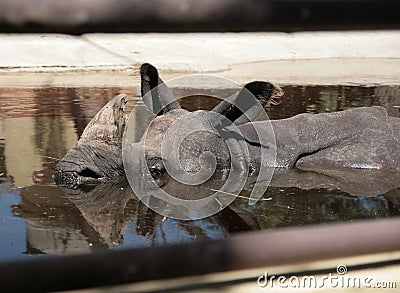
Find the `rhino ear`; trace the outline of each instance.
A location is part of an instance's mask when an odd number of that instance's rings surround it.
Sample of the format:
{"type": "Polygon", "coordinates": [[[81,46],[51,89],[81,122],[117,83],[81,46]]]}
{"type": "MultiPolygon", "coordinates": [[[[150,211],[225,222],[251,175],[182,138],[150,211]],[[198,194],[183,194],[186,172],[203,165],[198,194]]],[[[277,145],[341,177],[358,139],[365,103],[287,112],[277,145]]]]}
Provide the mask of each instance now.
{"type": "Polygon", "coordinates": [[[180,108],[180,105],[179,105],[171,91],[159,77],[157,69],[153,65],[146,63],[141,66],[140,70],[141,80],[141,92],[142,98],[147,107],[156,115],[162,115],[174,109],[180,108]]]}
{"type": "Polygon", "coordinates": [[[258,117],[266,106],[269,104],[272,96],[277,89],[274,85],[268,82],[255,81],[245,85],[239,92],[226,99],[214,108],[213,111],[221,114],[237,125],[240,125],[252,121],[258,117]]]}

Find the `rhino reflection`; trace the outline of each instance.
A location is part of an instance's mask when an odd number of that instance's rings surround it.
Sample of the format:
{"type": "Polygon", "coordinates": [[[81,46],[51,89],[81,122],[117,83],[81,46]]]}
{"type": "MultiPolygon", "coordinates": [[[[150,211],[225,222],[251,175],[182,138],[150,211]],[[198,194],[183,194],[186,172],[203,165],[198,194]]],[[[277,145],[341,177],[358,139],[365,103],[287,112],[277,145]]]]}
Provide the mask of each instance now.
{"type": "MultiPolygon", "coordinates": [[[[27,222],[27,253],[71,254],[112,248],[117,246],[134,247],[193,241],[199,239],[228,237],[231,233],[260,229],[358,219],[396,216],[400,215],[400,187],[392,189],[391,183],[381,186],[377,184],[365,185],[365,196],[354,197],[338,189],[351,191],[351,184],[334,185],[335,181],[327,181],[323,187],[320,179],[313,181],[312,174],[275,174],[272,183],[264,197],[271,197],[270,201],[259,201],[255,206],[249,206],[246,199],[238,198],[227,208],[212,217],[194,221],[183,221],[166,218],[154,212],[138,201],[126,182],[108,183],[77,189],[60,188],[53,186],[31,186],[22,190],[22,203],[13,207],[14,214],[25,218],[27,222]],[[381,195],[371,196],[373,192],[381,195]]],[[[246,188],[240,195],[247,198],[250,189],[246,188]]],[[[184,192],[196,192],[196,187],[186,188],[184,192]]],[[[152,198],[153,203],[163,204],[160,199],[152,198]]],[[[365,175],[358,177],[368,179],[365,175]]],[[[362,185],[362,179],[357,183],[362,185]]],[[[174,183],[168,187],[173,188],[174,183]]]]}
{"type": "MultiPolygon", "coordinates": [[[[194,239],[205,238],[209,238],[209,232],[197,225],[201,221],[179,221],[166,218],[156,213],[137,200],[127,181],[123,181],[118,183],[106,183],[95,186],[92,190],[76,189],[72,189],[62,188],[65,194],[78,208],[85,219],[99,234],[110,246],[123,243],[123,234],[129,221],[134,220],[126,216],[126,206],[129,200],[136,206],[136,214],[132,217],[136,217],[136,226],[135,230],[138,236],[153,237],[157,228],[162,222],[167,221],[175,222],[177,226],[184,230],[194,239]]],[[[242,231],[252,230],[260,228],[256,218],[250,213],[242,209],[233,207],[225,209],[209,219],[204,221],[214,222],[215,227],[223,230],[225,234],[242,231]]],[[[179,192],[186,193],[198,193],[198,188],[191,186],[179,192]]],[[[152,197],[151,202],[152,206],[167,204],[158,198],[152,197]]],[[[170,181],[167,185],[172,189],[175,187],[181,187],[181,184],[170,181]]]]}
{"type": "Polygon", "coordinates": [[[119,245],[130,246],[139,246],[182,242],[204,238],[224,237],[231,233],[259,228],[256,218],[248,212],[235,208],[225,210],[216,216],[202,221],[179,221],[171,219],[166,219],[149,209],[138,201],[126,181],[115,183],[107,183],[76,189],[60,188],[53,186],[33,186],[22,190],[22,203],[13,207],[13,214],[24,217],[27,221],[27,254],[34,254],[48,253],[53,254],[72,254],[112,248],[119,245]],[[160,239],[156,232],[163,229],[162,224],[167,224],[174,228],[167,228],[162,234],[177,233],[181,236],[170,238],[160,239]],[[136,243],[126,242],[124,234],[131,240],[132,236],[136,243]]]}
{"type": "Polygon", "coordinates": [[[124,243],[123,242],[123,233],[126,227],[127,220],[124,213],[125,207],[128,201],[131,197],[131,192],[129,187],[127,184],[111,183],[109,184],[103,184],[96,186],[88,186],[84,189],[73,189],[61,188],[68,199],[75,204],[86,221],[98,234],[103,243],[110,247],[124,243]]]}
{"type": "Polygon", "coordinates": [[[15,215],[21,216],[26,219],[27,237],[26,235],[27,247],[27,253],[32,254],[44,253],[55,254],[66,254],[88,252],[98,249],[106,249],[107,245],[102,241],[98,234],[85,220],[81,215],[79,209],[67,199],[59,188],[52,186],[33,186],[22,189],[21,204],[12,207],[15,215]]]}
{"type": "MultiPolygon", "coordinates": [[[[360,196],[375,196],[385,194],[390,191],[400,187],[399,174],[394,172],[379,170],[321,170],[318,172],[310,172],[294,169],[285,171],[280,170],[276,170],[271,182],[270,185],[276,187],[296,187],[305,190],[323,188],[337,189],[345,192],[351,195],[360,196]]],[[[249,182],[251,185],[251,180],[249,182]]]]}
{"type": "Polygon", "coordinates": [[[274,187],[270,189],[272,200],[264,203],[260,203],[259,208],[253,209],[260,224],[263,229],[280,227],[301,226],[311,224],[320,223],[350,221],[361,219],[398,216],[400,215],[400,204],[399,206],[400,193],[399,189],[395,190],[395,195],[390,196],[390,194],[377,196],[354,197],[338,190],[326,189],[319,189],[301,190],[294,188],[286,188],[274,187]]]}

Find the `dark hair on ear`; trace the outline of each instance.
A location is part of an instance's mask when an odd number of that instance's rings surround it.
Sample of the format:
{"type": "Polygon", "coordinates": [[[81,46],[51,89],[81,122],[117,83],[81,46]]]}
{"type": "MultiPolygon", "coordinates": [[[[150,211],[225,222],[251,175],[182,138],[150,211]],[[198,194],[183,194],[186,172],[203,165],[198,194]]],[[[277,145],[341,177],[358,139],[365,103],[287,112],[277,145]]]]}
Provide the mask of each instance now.
{"type": "Polygon", "coordinates": [[[146,105],[153,113],[157,115],[161,115],[166,113],[172,110],[180,108],[179,104],[172,93],[169,89],[159,77],[157,69],[152,65],[148,63],[143,63],[140,69],[141,81],[141,93],[143,100],[146,105]],[[151,90],[151,95],[149,96],[148,94],[151,90]]]}
{"type": "Polygon", "coordinates": [[[213,110],[223,115],[228,119],[238,125],[251,121],[257,118],[270,101],[275,89],[274,85],[268,82],[256,81],[247,84],[236,94],[230,97],[216,106],[213,110]]]}
{"type": "Polygon", "coordinates": [[[155,67],[148,63],[143,63],[140,69],[141,83],[141,93],[143,97],[147,92],[156,87],[157,87],[159,78],[157,69],[155,67]]]}
{"type": "Polygon", "coordinates": [[[260,103],[263,108],[267,105],[273,93],[275,88],[273,84],[266,82],[255,81],[249,83],[244,86],[250,93],[256,97],[256,98],[260,103]]]}

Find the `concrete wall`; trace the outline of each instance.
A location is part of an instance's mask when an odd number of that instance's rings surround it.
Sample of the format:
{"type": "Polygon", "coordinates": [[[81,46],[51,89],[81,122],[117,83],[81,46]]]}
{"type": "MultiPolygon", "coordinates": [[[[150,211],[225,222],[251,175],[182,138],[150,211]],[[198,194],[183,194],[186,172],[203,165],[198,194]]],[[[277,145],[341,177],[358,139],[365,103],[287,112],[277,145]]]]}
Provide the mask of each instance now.
{"type": "Polygon", "coordinates": [[[42,35],[36,34],[0,34],[0,86],[71,85],[110,85],[127,86],[137,82],[136,67],[143,62],[150,62],[159,68],[166,79],[191,73],[214,73],[241,83],[254,79],[262,79],[285,84],[400,84],[400,31],[353,31],[347,32],[262,33],[208,33],[166,34],[87,34],[79,36],[48,34],[42,35]],[[77,78],[77,73],[83,74],[77,78]]]}

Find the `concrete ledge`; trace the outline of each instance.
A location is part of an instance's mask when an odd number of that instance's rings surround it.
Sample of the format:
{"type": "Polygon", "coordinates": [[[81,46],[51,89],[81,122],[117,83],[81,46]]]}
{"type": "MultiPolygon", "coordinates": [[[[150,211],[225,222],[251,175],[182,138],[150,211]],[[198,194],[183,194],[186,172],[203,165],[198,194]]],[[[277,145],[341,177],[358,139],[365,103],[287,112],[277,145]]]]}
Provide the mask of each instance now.
{"type": "Polygon", "coordinates": [[[256,79],[264,79],[279,83],[304,84],[400,84],[400,31],[353,31],[349,32],[261,33],[216,33],[160,34],[87,34],[80,37],[56,34],[0,34],[0,85],[36,86],[48,82],[58,85],[79,83],[83,78],[74,78],[78,73],[89,77],[90,85],[98,77],[100,85],[104,84],[124,86],[131,82],[138,64],[145,62],[150,62],[159,68],[166,79],[191,73],[211,73],[232,79],[240,83],[256,79]],[[106,78],[110,71],[115,79],[106,78]],[[21,74],[27,79],[27,83],[21,81],[21,74]]]}

